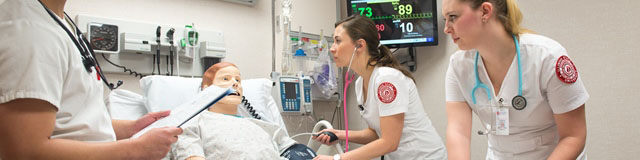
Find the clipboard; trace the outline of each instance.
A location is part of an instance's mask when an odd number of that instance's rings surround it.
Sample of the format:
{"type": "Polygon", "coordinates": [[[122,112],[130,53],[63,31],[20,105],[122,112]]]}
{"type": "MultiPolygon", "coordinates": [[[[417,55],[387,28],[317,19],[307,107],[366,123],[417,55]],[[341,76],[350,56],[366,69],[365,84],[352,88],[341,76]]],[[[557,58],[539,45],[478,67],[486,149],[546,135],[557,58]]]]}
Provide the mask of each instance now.
{"type": "Polygon", "coordinates": [[[135,134],[130,138],[137,138],[150,130],[154,128],[169,127],[177,127],[179,128],[193,118],[202,112],[206,110],[212,105],[216,103],[223,98],[228,95],[235,92],[235,90],[228,88],[222,88],[215,86],[210,86],[205,89],[199,93],[191,100],[171,110],[170,115],[156,121],[135,134]]]}

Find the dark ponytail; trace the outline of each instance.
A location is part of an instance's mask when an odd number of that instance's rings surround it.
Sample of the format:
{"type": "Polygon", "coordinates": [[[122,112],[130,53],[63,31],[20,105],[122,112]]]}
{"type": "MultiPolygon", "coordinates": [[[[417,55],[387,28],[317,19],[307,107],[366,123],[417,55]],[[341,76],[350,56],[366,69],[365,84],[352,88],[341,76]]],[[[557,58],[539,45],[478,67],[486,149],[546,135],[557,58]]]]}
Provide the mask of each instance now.
{"type": "Polygon", "coordinates": [[[415,82],[415,79],[409,71],[404,66],[399,63],[393,55],[389,48],[383,45],[382,44],[379,48],[378,46],[379,53],[374,57],[372,56],[370,60],[369,58],[368,65],[373,66],[377,65],[378,66],[382,66],[389,67],[397,69],[403,73],[406,76],[410,78],[415,82]]]}
{"type": "Polygon", "coordinates": [[[388,47],[381,45],[378,37],[378,33],[374,22],[366,17],[359,15],[352,15],[335,23],[335,27],[338,27],[340,24],[347,32],[347,33],[354,42],[354,44],[356,40],[362,39],[366,41],[367,45],[367,49],[371,58],[368,60],[367,65],[372,67],[379,66],[389,67],[394,68],[402,72],[406,76],[410,78],[415,82],[415,80],[411,73],[395,59],[388,47]]]}

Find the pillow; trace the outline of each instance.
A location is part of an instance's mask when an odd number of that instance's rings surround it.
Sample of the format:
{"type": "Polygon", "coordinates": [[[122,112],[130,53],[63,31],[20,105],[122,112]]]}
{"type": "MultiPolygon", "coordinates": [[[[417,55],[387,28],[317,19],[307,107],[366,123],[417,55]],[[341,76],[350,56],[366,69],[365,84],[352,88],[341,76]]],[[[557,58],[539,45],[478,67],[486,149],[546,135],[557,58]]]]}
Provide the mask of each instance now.
{"type": "Polygon", "coordinates": [[[170,110],[188,101],[193,97],[196,96],[200,89],[201,78],[186,78],[174,76],[160,76],[156,75],[154,76],[147,76],[141,79],[140,83],[145,99],[145,103],[146,109],[150,112],[155,112],[167,110],[170,110]]]}
{"type": "MultiPolygon", "coordinates": [[[[257,113],[265,120],[270,121],[270,117],[264,114],[266,109],[265,107],[268,101],[268,97],[270,97],[272,81],[267,79],[263,79],[259,79],[245,80],[242,81],[243,91],[243,95],[257,113]]],[[[239,113],[244,117],[254,117],[250,115],[244,101],[238,108],[239,113]]]]}
{"type": "Polygon", "coordinates": [[[147,109],[145,108],[145,104],[143,96],[133,92],[127,90],[121,89],[115,89],[109,93],[107,101],[107,107],[112,119],[127,120],[136,120],[147,113],[147,109]]]}
{"type": "MultiPolygon", "coordinates": [[[[149,112],[155,112],[172,109],[186,102],[196,95],[200,91],[201,78],[186,78],[174,76],[157,76],[147,76],[141,79],[140,83],[143,91],[144,101],[146,108],[149,112]]],[[[262,118],[265,121],[277,124],[286,130],[286,128],[279,112],[278,107],[273,98],[271,91],[273,87],[273,81],[265,78],[259,78],[257,79],[250,79],[242,80],[243,93],[247,100],[253,107],[253,108],[262,118]]],[[[244,117],[252,117],[249,113],[245,105],[241,104],[238,107],[238,114],[244,117]]]]}
{"type": "MultiPolygon", "coordinates": [[[[259,78],[255,79],[242,80],[243,92],[246,99],[251,105],[255,111],[263,120],[268,122],[273,123],[278,125],[284,129],[286,134],[286,128],[283,120],[281,116],[276,103],[272,96],[273,81],[265,78],[259,78]]],[[[246,117],[253,117],[249,112],[244,102],[238,106],[238,112],[241,116],[246,117]]]]}

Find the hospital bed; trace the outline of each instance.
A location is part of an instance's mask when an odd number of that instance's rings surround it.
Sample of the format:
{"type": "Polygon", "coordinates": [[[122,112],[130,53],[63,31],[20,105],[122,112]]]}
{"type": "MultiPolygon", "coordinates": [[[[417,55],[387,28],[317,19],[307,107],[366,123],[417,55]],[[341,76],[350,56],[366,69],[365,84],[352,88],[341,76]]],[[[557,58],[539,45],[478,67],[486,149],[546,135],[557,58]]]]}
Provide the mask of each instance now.
{"type": "MultiPolygon", "coordinates": [[[[117,89],[110,92],[107,101],[107,107],[112,118],[114,119],[135,120],[149,112],[156,112],[165,110],[169,110],[186,102],[196,95],[200,91],[201,78],[188,78],[172,76],[148,76],[140,79],[140,85],[143,93],[142,95],[123,89],[117,89]]],[[[274,99],[271,95],[274,82],[268,79],[262,78],[256,79],[246,79],[242,81],[244,95],[253,108],[252,109],[261,116],[263,120],[277,124],[286,131],[286,127],[277,105],[274,99]]],[[[328,155],[333,155],[337,153],[344,153],[339,143],[332,146],[323,145],[311,139],[305,144],[319,154],[328,155]]],[[[315,125],[313,130],[308,132],[316,133],[325,128],[332,128],[332,125],[326,121],[320,121],[315,125]]],[[[243,106],[239,107],[238,113],[245,117],[251,117],[247,108],[243,106]]],[[[306,143],[298,142],[302,144],[306,143]]]]}

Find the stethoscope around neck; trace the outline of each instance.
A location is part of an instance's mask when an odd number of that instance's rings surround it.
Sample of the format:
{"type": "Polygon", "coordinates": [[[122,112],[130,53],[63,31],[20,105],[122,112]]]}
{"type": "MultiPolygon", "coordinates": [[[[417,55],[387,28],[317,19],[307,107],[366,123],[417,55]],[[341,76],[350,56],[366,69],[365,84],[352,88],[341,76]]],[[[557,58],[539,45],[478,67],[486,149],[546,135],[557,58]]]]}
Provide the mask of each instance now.
{"type": "Polygon", "coordinates": [[[89,43],[84,37],[73,20],[64,12],[63,12],[66,19],[68,19],[72,24],[75,30],[77,35],[77,40],[71,31],[60,21],[58,17],[39,0],[38,1],[44,8],[51,17],[53,19],[63,28],[69,36],[81,54],[82,62],[85,68],[88,73],[92,73],[91,67],[95,68],[99,77],[105,84],[110,90],[116,89],[124,83],[119,80],[117,84],[109,83],[100,68],[100,66],[94,57],[94,52],[89,43]]]}
{"type": "MultiPolygon", "coordinates": [[[[517,61],[518,69],[518,95],[513,97],[512,102],[512,106],[517,110],[521,110],[525,108],[527,104],[526,98],[522,94],[522,75],[520,59],[520,54],[521,54],[518,40],[515,35],[512,35],[515,44],[517,61]]],[[[478,88],[482,88],[486,91],[489,101],[493,98],[492,93],[488,86],[480,80],[478,72],[478,61],[479,53],[477,50],[475,57],[474,69],[475,75],[475,84],[471,92],[471,97],[474,104],[476,104],[476,100],[475,93],[478,88]]],[[[479,131],[478,134],[482,135],[490,133],[484,123],[483,125],[485,132],[479,131]]]]}

